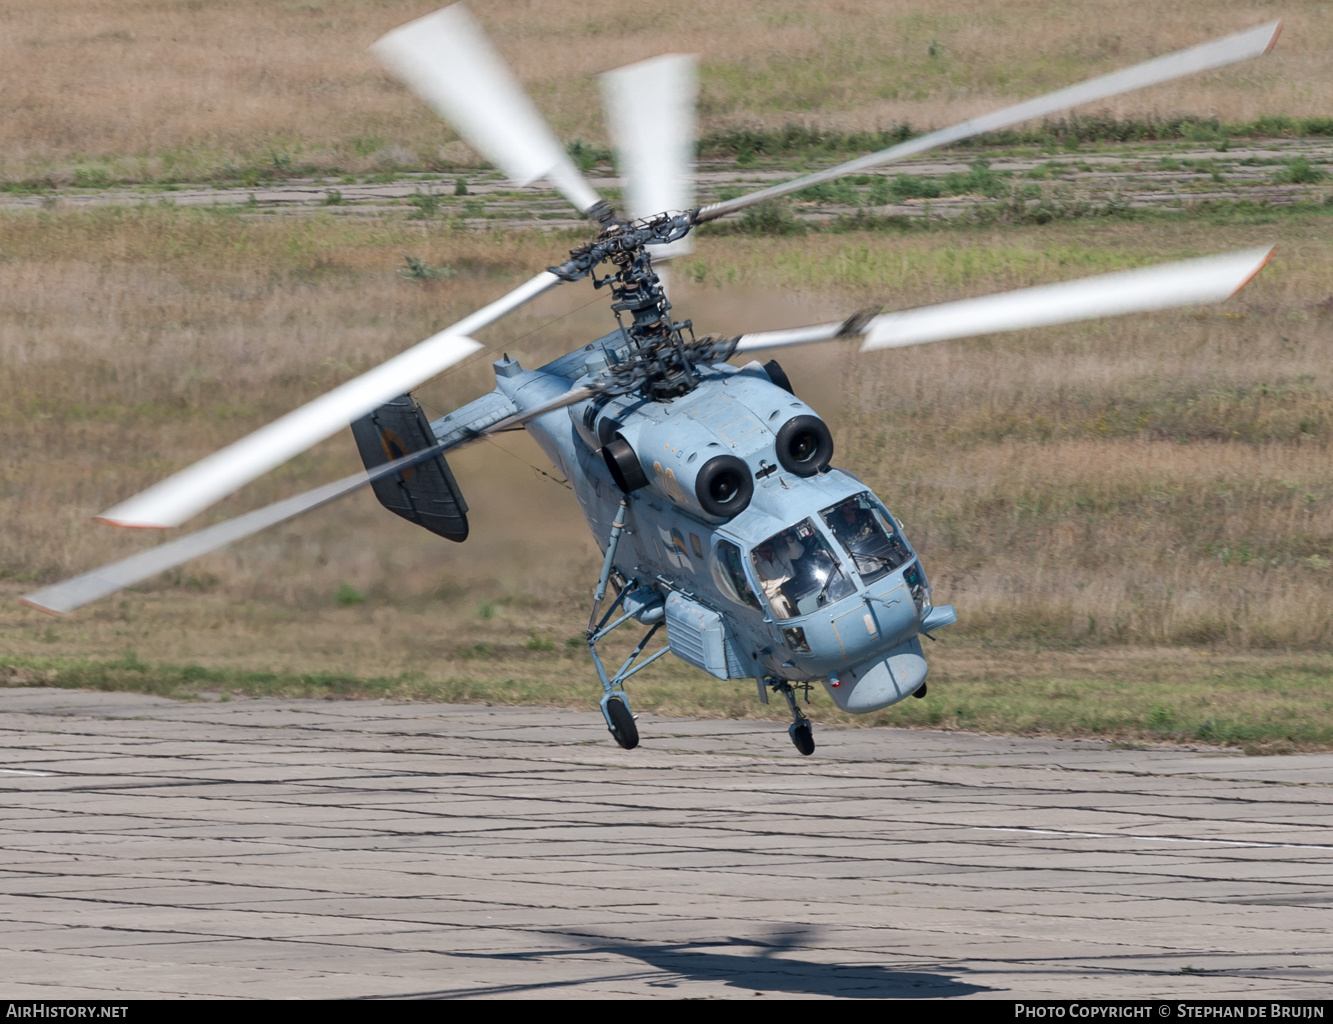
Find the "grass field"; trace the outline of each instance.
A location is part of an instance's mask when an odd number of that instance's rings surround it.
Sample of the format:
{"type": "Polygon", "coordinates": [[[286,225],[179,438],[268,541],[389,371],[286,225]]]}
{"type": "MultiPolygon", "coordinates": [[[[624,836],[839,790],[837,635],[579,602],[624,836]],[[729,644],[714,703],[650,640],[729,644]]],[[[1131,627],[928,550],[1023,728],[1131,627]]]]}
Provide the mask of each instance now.
{"type": "MultiPolygon", "coordinates": [[[[1227,123],[1269,118],[1329,118],[1333,88],[1328,62],[1333,24],[1320,0],[1194,0],[1165,6],[1143,0],[1088,0],[1084,3],[875,0],[720,4],[692,0],[640,9],[605,0],[540,4],[493,0],[475,11],[564,140],[605,147],[595,74],[663,51],[701,54],[700,128],[705,137],[723,137],[737,129],[779,130],[793,124],[825,133],[939,127],[1101,73],[1281,16],[1287,23],[1277,50],[1262,60],[1125,97],[1083,114],[1158,121],[1182,114],[1227,123]]],[[[0,8],[0,59],[8,113],[0,122],[0,178],[94,186],[112,180],[258,179],[306,169],[358,173],[476,162],[457,138],[372,61],[365,49],[387,29],[431,11],[439,0],[292,0],[254,5],[224,0],[72,0],[55,9],[36,0],[14,0],[0,8]]]]}
{"type": "MultiPolygon", "coordinates": [[[[737,333],[831,320],[870,305],[903,307],[1275,242],[1278,258],[1229,304],[863,356],[838,342],[781,355],[799,393],[830,419],[841,465],[865,478],[905,523],[937,590],[961,618],[931,650],[931,696],[853,721],[816,693],[819,721],[1231,744],[1256,753],[1333,747],[1333,487],[1328,468],[1333,431],[1333,246],[1325,169],[1275,154],[1243,164],[1220,157],[1229,131],[1333,132],[1332,20],[1324,2],[1013,2],[680,3],[644,10],[600,0],[539,5],[496,0],[475,10],[561,137],[593,160],[606,148],[595,74],[667,50],[701,54],[701,131],[714,156],[795,166],[854,144],[853,134],[934,128],[1162,53],[1285,15],[1279,47],[1266,58],[1079,112],[1086,123],[1166,125],[1196,147],[1180,208],[1142,211],[1082,195],[1075,174],[1079,131],[1008,143],[1042,164],[1001,181],[979,163],[934,195],[978,194],[976,207],[955,221],[878,219],[865,209],[928,194],[922,180],[870,179],[812,198],[862,212],[808,233],[777,206],[759,218],[700,232],[696,252],[673,268],[673,301],[701,332],[737,333]],[[1281,209],[1249,198],[1190,201],[1243,172],[1262,185],[1311,187],[1281,209]]],[[[559,258],[583,234],[467,227],[468,198],[364,213],[266,217],[250,206],[181,209],[164,202],[67,209],[51,190],[196,180],[245,185],[311,172],[377,182],[406,170],[477,166],[477,158],[365,54],[381,33],[435,6],[398,0],[293,0],[259,5],[223,0],[76,0],[58,7],[19,0],[0,8],[0,64],[8,115],[0,121],[0,185],[38,209],[0,214],[0,684],[105,687],[227,699],[256,693],[560,704],[591,709],[599,692],[580,639],[598,556],[573,500],[524,436],[482,442],[450,459],[473,510],[470,541],[452,546],[393,517],[363,493],[58,621],[18,605],[18,595],[157,541],[93,525],[90,516],[451,323],[559,258]]],[[[557,290],[481,334],[490,347],[536,366],[608,329],[606,299],[585,285],[557,290]]],[[[634,680],[635,707],[669,713],[784,718],[746,683],[721,683],[669,658],[634,680]]],[[[346,434],[317,447],[200,517],[219,519],[354,470],[355,450],[346,434]]],[[[491,388],[488,354],[424,386],[418,397],[436,414],[491,388]]],[[[1128,156],[1144,186],[1185,166],[1167,151],[1128,156]]]]}
{"type": "MultiPolygon", "coordinates": [[[[677,278],[676,304],[702,329],[729,333],[831,319],[873,302],[899,307],[1276,241],[1278,259],[1228,305],[862,356],[838,343],[781,356],[798,388],[834,424],[839,464],[858,473],[888,501],[923,554],[939,600],[957,604],[961,621],[932,651],[932,696],[869,718],[874,723],[1233,743],[1258,752],[1329,746],[1333,711],[1326,681],[1333,666],[1333,507],[1328,330],[1333,284],[1327,206],[1021,225],[811,233],[803,236],[706,234],[677,278]]],[[[187,693],[320,693],[592,705],[597,690],[579,636],[597,555],[570,495],[530,467],[549,468],[522,436],[481,445],[452,460],[473,510],[473,538],[452,546],[390,516],[363,494],[59,621],[18,606],[17,594],[153,541],[92,525],[90,515],[457,318],[553,260],[571,240],[536,230],[504,235],[463,230],[450,220],[281,218],[156,206],[0,216],[0,564],[0,669],[12,684],[94,685],[187,693]],[[454,274],[426,282],[403,276],[404,252],[454,274]]],[[[609,322],[602,299],[578,285],[555,292],[482,336],[531,366],[586,340],[609,322]]],[[[748,683],[719,683],[673,661],[650,670],[632,690],[640,706],[670,713],[765,715],[748,683]]],[[[354,446],[339,436],[218,507],[219,518],[354,469],[354,446]]],[[[490,386],[484,358],[422,389],[428,410],[449,409],[490,386]]],[[[817,694],[820,720],[844,720],[817,694]]]]}

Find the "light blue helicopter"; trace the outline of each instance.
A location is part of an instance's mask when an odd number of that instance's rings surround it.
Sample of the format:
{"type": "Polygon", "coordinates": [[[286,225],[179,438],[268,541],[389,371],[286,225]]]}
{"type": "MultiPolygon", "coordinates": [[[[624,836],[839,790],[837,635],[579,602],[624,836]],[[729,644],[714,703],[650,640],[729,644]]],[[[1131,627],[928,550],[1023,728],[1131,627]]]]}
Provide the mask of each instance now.
{"type": "Polygon", "coordinates": [[[835,443],[823,419],[799,398],[776,360],[735,365],[728,360],[752,351],[860,337],[863,351],[1224,300],[1260,271],[1272,250],[1252,250],[886,314],[863,312],[837,323],[726,338],[695,334],[692,321],[674,319],[660,262],[688,250],[693,227],[761,202],[1007,125],[1264,53],[1274,45],[1278,22],[1147,62],[748,196],[698,207],[691,200],[694,74],[690,57],[660,57],[602,76],[609,120],[627,185],[628,215],[621,216],[584,180],[462,6],[454,6],[395,29],[373,51],[517,184],[547,179],[596,225],[595,237],[511,293],[398,356],[98,516],[120,527],[173,527],[351,422],[365,471],[24,596],[31,606],[60,614],[370,484],[385,508],[451,541],[468,537],[467,505],[444,454],[495,431],[525,428],[567,480],[604,555],[585,636],[604,691],[601,709],[614,740],[628,750],[640,741],[625,682],[667,652],[721,679],[755,680],[760,701],[781,693],[793,715],[789,734],[802,755],[814,752],[813,727],[796,700],[818,682],[844,711],[864,714],[928,692],[921,638],[957,621],[953,607],[934,604],[926,572],[893,514],[854,474],[831,466],[835,443]],[[506,355],[494,362],[496,389],[431,423],[411,395],[412,389],[482,348],[470,335],[555,285],[585,278],[609,292],[617,329],[545,366],[527,370],[506,355]],[[628,657],[612,671],[598,647],[613,630],[634,625],[646,630],[628,657]],[[664,625],[666,643],[646,653],[664,625]]]}

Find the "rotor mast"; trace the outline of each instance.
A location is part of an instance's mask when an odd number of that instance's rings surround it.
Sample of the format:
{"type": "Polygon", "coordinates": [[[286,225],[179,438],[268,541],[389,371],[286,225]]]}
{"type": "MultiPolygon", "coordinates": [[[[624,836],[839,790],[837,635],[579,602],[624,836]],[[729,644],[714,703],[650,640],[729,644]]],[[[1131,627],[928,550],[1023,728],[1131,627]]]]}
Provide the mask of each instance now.
{"type": "Polygon", "coordinates": [[[591,276],[595,288],[611,287],[612,309],[629,344],[628,357],[610,368],[612,390],[623,393],[639,390],[654,401],[666,401],[692,391],[699,384],[695,366],[700,361],[718,358],[717,345],[707,338],[702,343],[694,337],[692,321],[673,321],[670,302],[659,276],[654,270],[649,245],[665,245],[683,238],[694,224],[693,212],[665,214],[639,221],[611,220],[595,239],[571,251],[569,259],[548,271],[565,282],[591,276]],[[618,269],[599,279],[596,268],[605,261],[618,269]]]}

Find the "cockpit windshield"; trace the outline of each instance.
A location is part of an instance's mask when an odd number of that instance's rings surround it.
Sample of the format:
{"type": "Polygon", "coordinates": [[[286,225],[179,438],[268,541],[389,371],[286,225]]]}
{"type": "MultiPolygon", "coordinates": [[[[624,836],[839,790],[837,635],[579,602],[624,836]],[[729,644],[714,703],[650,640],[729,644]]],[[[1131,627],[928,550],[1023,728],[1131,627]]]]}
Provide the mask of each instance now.
{"type": "Polygon", "coordinates": [[[893,524],[877,506],[868,492],[863,492],[821,512],[821,516],[832,534],[851,556],[854,564],[864,583],[872,583],[898,568],[912,558],[910,550],[893,524]]]}
{"type": "Polygon", "coordinates": [[[854,592],[855,587],[811,519],[808,518],[758,544],[752,552],[753,563],[763,591],[777,619],[788,619],[813,612],[854,592]]]}

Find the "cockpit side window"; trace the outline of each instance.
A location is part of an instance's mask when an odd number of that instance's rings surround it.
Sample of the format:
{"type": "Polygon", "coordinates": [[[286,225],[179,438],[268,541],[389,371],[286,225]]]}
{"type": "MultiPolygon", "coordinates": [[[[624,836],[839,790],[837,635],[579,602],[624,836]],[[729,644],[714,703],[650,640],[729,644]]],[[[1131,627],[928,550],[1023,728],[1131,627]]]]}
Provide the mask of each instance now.
{"type": "Polygon", "coordinates": [[[858,573],[866,584],[872,583],[900,567],[914,557],[896,528],[872,499],[870,493],[865,492],[822,511],[821,516],[830,531],[851,557],[858,573]]]}
{"type": "Polygon", "coordinates": [[[745,575],[740,547],[728,541],[720,539],[714,550],[714,556],[711,567],[714,580],[723,594],[736,603],[761,610],[760,603],[745,575]]]}
{"type": "Polygon", "coordinates": [[[752,558],[763,592],[773,610],[775,618],[781,620],[809,614],[854,592],[855,587],[823,536],[808,518],[769,538],[754,548],[752,558]]]}

